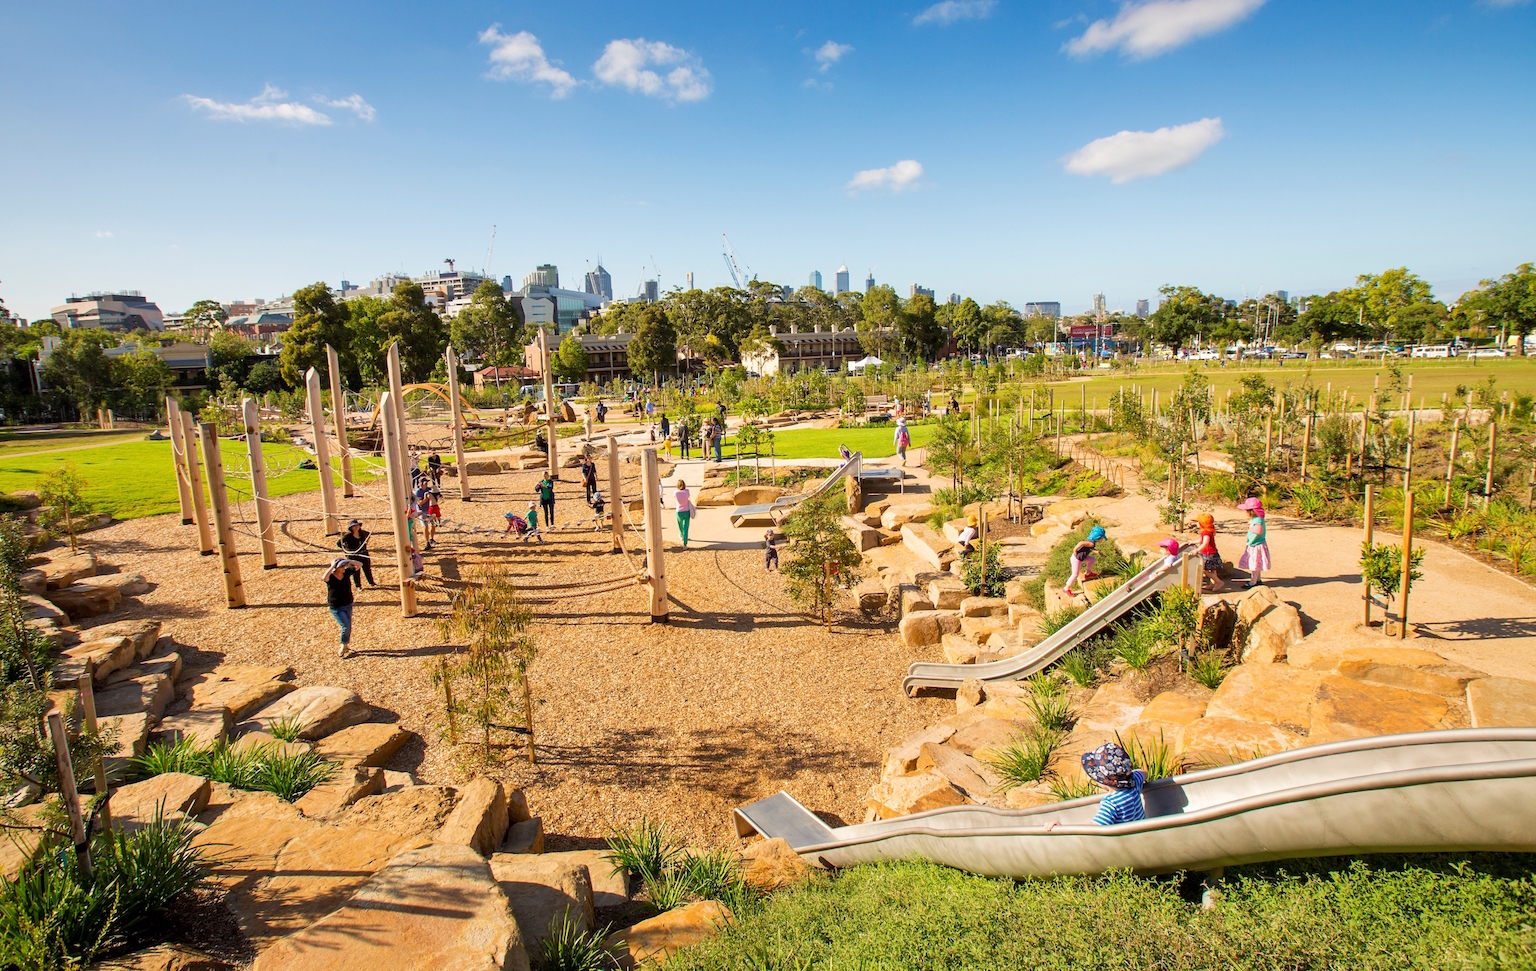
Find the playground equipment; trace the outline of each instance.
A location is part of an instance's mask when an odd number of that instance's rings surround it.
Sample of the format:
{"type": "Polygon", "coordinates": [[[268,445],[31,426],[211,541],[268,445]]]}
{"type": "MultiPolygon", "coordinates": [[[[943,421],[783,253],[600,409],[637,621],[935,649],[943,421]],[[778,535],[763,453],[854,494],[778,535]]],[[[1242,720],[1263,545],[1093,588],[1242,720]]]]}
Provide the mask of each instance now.
{"type": "Polygon", "coordinates": [[[733,811],[738,834],[784,838],[798,853],[835,867],[887,860],[921,858],[978,874],[1017,878],[1100,873],[1119,867],[1150,875],[1184,870],[1218,872],[1224,867],[1272,860],[1343,854],[1489,851],[1536,852],[1536,727],[1451,730],[1365,738],[1304,748],[1149,783],[1144,790],[1146,820],[1106,827],[1092,824],[1099,795],[1022,810],[961,805],[854,826],[829,827],[785,791],[733,811]]]}
{"type": "Polygon", "coordinates": [[[732,527],[780,524],[801,502],[829,494],[845,478],[852,478],[859,482],[900,482],[903,472],[899,469],[863,469],[862,452],[855,452],[841,466],[837,467],[819,487],[809,493],[785,495],[769,503],[737,507],[729,514],[732,527]]]}
{"type": "Polygon", "coordinates": [[[1201,582],[1197,560],[1184,556],[1182,547],[1180,556],[1160,557],[1130,580],[1109,593],[1064,627],[1034,647],[1016,656],[985,664],[912,663],[902,683],[903,689],[909,696],[921,688],[957,689],[964,680],[972,678],[987,682],[1023,679],[1042,670],[1153,595],[1177,583],[1191,583],[1198,590],[1201,582]]]}

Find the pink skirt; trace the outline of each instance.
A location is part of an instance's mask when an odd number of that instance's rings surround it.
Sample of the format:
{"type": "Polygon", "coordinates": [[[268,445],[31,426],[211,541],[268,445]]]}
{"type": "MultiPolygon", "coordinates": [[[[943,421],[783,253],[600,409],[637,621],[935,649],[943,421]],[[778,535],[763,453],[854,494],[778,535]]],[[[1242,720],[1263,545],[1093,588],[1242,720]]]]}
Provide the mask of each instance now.
{"type": "Polygon", "coordinates": [[[1267,543],[1246,547],[1237,564],[1238,568],[1250,571],[1267,572],[1271,569],[1271,561],[1267,543]]]}

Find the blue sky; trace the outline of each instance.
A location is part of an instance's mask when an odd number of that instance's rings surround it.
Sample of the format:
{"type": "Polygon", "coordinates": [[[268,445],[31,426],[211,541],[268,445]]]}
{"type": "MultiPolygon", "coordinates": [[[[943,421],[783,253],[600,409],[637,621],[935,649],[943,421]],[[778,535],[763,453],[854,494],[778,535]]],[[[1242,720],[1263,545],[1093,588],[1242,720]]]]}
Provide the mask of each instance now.
{"type": "Polygon", "coordinates": [[[537,263],[556,262],[568,286],[600,255],[622,295],[659,272],[662,286],[726,284],[720,234],[759,277],[799,285],[817,268],[828,284],[840,263],[905,292],[913,282],[986,300],[1058,300],[1071,312],[1100,292],[1127,309],[1165,283],[1190,283],[1234,297],[1283,289],[1302,294],[1345,286],[1359,273],[1407,264],[1447,299],[1536,255],[1536,3],[1483,0],[1133,0],[952,0],[937,4],[502,3],[410,4],[4,4],[0,20],[0,299],[21,315],[37,318],[71,292],[137,287],[170,312],[201,298],[275,297],[313,281],[365,281],[384,271],[424,272],[449,257],[479,269],[498,226],[491,271],[519,279],[537,263]]]}

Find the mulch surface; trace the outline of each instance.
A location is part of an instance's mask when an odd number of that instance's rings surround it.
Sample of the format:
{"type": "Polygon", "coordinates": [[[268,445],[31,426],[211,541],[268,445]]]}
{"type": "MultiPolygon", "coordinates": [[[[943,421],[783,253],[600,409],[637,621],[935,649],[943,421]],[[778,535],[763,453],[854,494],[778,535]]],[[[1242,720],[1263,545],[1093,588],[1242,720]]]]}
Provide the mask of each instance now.
{"type": "MultiPolygon", "coordinates": [[[[947,699],[904,699],[898,681],[913,657],[894,634],[894,615],[869,620],[845,610],[830,633],[795,610],[778,575],[764,573],[760,550],[667,549],[670,624],[651,624],[648,588],[627,582],[644,556],[638,533],[625,534],[634,560],[612,551],[611,534],[573,527],[550,532],[544,545],[446,529],[426,560],[430,579],[420,584],[417,618],[401,618],[386,504],[372,495],[342,501],[342,521],[357,515],[376,536],[371,544],[378,586],[358,594],[351,658],[337,657],[337,628],[324,606],[323,571],[336,551],[321,529],[318,492],[284,498],[278,512],[278,568],[262,570],[250,503],[235,508],[246,609],[226,609],[219,556],[198,556],[196,530],[173,515],[131,520],[86,535],[84,544],[107,565],[144,575],[153,588],[101,622],[138,617],[161,619],[193,671],[222,663],[293,665],[300,683],[347,686],[375,706],[377,721],[397,721],[420,735],[386,767],[411,772],[423,783],[458,784],[472,772],[464,751],[447,743],[441,702],[427,669],[456,648],[444,641],[436,621],[446,613],[454,583],[488,560],[506,562],[534,605],[538,656],[533,665],[538,765],[529,766],[516,735],[502,734],[507,747],[492,772],[526,789],[533,812],[543,818],[550,850],[600,845],[603,835],[647,817],[662,820],[695,844],[725,844],[734,838],[731,808],[785,789],[830,821],[861,822],[864,793],[877,778],[885,749],[953,710],[947,699]]],[[[473,503],[445,496],[445,518],[500,530],[506,510],[524,511],[539,472],[472,477],[473,503]]],[[[556,525],[590,515],[573,469],[558,486],[556,525]]]]}

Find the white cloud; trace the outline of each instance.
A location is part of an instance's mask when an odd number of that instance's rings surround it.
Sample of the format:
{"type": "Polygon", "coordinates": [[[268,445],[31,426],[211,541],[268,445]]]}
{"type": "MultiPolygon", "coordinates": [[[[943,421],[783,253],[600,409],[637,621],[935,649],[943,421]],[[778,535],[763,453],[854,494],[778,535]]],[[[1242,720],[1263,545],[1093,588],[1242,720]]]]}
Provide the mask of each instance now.
{"type": "Polygon", "coordinates": [[[1196,122],[1150,131],[1125,131],[1093,141],[1062,159],[1067,173],[1085,176],[1108,176],[1116,185],[1144,177],[1159,175],[1188,165],[1227,135],[1219,118],[1207,118],[1196,122]]]}
{"type": "Polygon", "coordinates": [[[1139,3],[1125,2],[1114,20],[1099,20],[1091,24],[1082,35],[1068,42],[1065,49],[1074,55],[1082,56],[1118,48],[1126,55],[1137,58],[1153,57],[1178,47],[1200,37],[1221,31],[1247,18],[1264,4],[1266,0],[1147,0],[1139,3]]]}
{"type": "Polygon", "coordinates": [[[925,9],[912,20],[913,25],[937,24],[947,25],[960,20],[983,19],[989,16],[996,4],[996,0],[943,0],[925,9]]]}
{"type": "Polygon", "coordinates": [[[900,161],[888,167],[871,169],[859,171],[847,184],[846,188],[851,191],[868,190],[887,188],[893,192],[899,192],[916,187],[916,180],[923,175],[923,166],[916,161],[908,159],[900,161]]]}
{"type": "Polygon", "coordinates": [[[852,45],[840,44],[829,39],[825,44],[815,51],[814,57],[820,65],[819,70],[823,73],[827,72],[831,66],[839,61],[845,55],[854,49],[852,45]]]}
{"type": "Polygon", "coordinates": [[[511,35],[500,33],[499,24],[493,24],[479,34],[480,44],[490,45],[488,77],[498,80],[514,80],[535,83],[545,83],[551,85],[553,98],[563,98],[580,83],[572,75],[549,61],[535,36],[525,30],[511,35]]]}
{"type": "Polygon", "coordinates": [[[214,119],[244,122],[249,121],[277,121],[295,124],[323,126],[333,123],[329,116],[303,103],[282,101],[288,94],[268,83],[261,93],[246,103],[227,103],[200,96],[182,95],[183,100],[195,109],[205,111],[214,119]]]}
{"type": "Polygon", "coordinates": [[[94,232],[95,238],[111,238],[113,234],[111,231],[102,230],[94,232]]]}
{"type": "Polygon", "coordinates": [[[700,60],[687,52],[663,42],[652,42],[637,38],[612,40],[593,67],[594,75],[604,84],[623,87],[633,92],[680,101],[697,101],[708,97],[712,90],[712,78],[700,60]],[[660,68],[672,67],[664,75],[649,69],[650,65],[660,68]]]}
{"type": "Polygon", "coordinates": [[[365,122],[372,122],[376,116],[376,110],[357,93],[343,99],[330,99],[318,95],[313,98],[315,102],[324,106],[352,111],[359,119],[365,122]]]}

